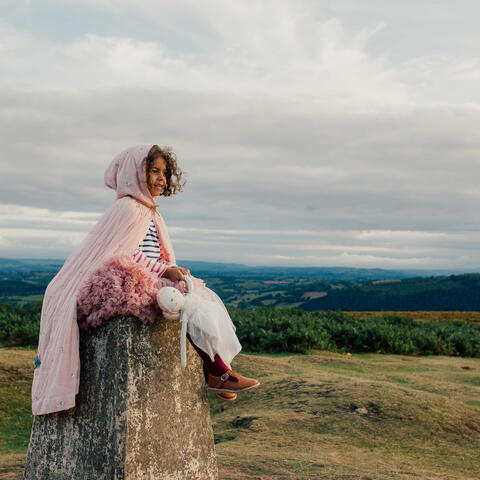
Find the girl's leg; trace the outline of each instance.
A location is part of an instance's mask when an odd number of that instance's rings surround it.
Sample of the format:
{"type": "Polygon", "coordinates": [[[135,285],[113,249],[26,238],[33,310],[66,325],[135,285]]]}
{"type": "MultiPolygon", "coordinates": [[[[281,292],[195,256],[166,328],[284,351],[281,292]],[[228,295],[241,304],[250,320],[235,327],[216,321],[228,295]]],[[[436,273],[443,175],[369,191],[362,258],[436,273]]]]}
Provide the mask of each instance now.
{"type": "Polygon", "coordinates": [[[192,345],[200,356],[202,359],[205,376],[206,378],[209,371],[212,375],[219,376],[228,371],[228,367],[217,353],[214,357],[215,361],[213,362],[208,354],[198,347],[192,340],[189,334],[187,332],[187,337],[192,345]]]}
{"type": "MultiPolygon", "coordinates": [[[[187,332],[187,337],[194,348],[202,359],[203,363],[203,369],[206,383],[208,380],[208,375],[209,373],[216,376],[220,376],[228,371],[228,366],[224,363],[218,354],[214,355],[215,362],[212,362],[209,355],[197,346],[192,340],[189,334],[187,332]]],[[[216,395],[223,400],[228,401],[234,401],[237,397],[237,393],[223,392],[215,392],[216,395]]]]}
{"type": "Polygon", "coordinates": [[[261,385],[257,380],[243,376],[232,370],[224,363],[217,353],[214,357],[215,361],[213,363],[208,354],[194,344],[188,332],[187,337],[192,345],[203,360],[203,369],[205,377],[209,390],[213,391],[220,396],[229,396],[234,395],[233,399],[236,397],[236,392],[247,390],[251,388],[261,385]]]}

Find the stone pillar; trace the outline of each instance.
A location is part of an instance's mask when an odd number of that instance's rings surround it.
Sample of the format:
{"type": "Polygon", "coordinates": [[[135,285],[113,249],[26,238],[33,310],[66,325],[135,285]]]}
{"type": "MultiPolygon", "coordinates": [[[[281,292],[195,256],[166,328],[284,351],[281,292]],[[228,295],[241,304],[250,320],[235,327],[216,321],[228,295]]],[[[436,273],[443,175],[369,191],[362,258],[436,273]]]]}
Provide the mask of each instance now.
{"type": "Polygon", "coordinates": [[[47,415],[35,416],[28,450],[24,480],[218,480],[215,450],[206,389],[200,358],[187,340],[188,366],[183,370],[180,364],[179,345],[180,322],[161,319],[152,325],[143,325],[134,317],[117,317],[104,325],[81,333],[80,344],[81,374],[77,405],[72,409],[47,415]]]}

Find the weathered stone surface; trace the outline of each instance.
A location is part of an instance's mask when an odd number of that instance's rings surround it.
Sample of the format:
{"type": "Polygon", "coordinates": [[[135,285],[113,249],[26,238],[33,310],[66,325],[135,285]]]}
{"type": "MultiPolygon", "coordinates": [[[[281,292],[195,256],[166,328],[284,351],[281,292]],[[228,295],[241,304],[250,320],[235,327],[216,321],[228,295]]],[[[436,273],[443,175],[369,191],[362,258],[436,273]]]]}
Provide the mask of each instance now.
{"type": "Polygon", "coordinates": [[[187,340],[188,364],[184,370],[180,365],[179,348],[180,322],[161,319],[153,325],[143,325],[132,317],[119,317],[102,326],[82,333],[80,342],[81,370],[80,390],[75,408],[66,411],[34,417],[24,479],[29,480],[202,480],[216,480],[218,476],[213,437],[207,396],[200,358],[187,340]]]}

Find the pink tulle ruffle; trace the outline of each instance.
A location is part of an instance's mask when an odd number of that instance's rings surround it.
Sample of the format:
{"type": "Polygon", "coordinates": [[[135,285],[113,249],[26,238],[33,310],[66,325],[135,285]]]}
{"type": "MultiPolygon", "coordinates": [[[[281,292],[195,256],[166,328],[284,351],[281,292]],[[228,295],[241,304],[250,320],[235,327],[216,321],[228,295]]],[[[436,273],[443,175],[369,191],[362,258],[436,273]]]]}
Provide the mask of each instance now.
{"type": "Polygon", "coordinates": [[[150,324],[162,317],[162,313],[156,301],[156,294],[159,289],[165,286],[173,286],[185,294],[188,290],[184,281],[174,282],[166,278],[159,278],[150,272],[142,265],[136,263],[130,255],[123,254],[112,257],[99,268],[91,274],[87,281],[80,288],[77,299],[77,320],[80,328],[85,329],[103,324],[112,317],[118,315],[133,315],[146,324],[150,324]]]}

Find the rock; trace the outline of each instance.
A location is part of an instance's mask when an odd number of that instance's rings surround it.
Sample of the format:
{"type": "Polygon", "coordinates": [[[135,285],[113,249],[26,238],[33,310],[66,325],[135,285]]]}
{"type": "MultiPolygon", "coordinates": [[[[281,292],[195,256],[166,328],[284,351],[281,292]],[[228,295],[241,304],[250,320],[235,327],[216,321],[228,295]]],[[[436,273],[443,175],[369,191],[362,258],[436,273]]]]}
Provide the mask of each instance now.
{"type": "Polygon", "coordinates": [[[218,475],[213,435],[201,359],[187,340],[188,366],[183,370],[180,364],[179,345],[180,322],[161,319],[151,325],[143,325],[134,317],[123,316],[113,319],[102,326],[81,332],[80,343],[81,379],[75,407],[70,410],[34,417],[24,476],[26,480],[218,480],[218,475]]]}
{"type": "Polygon", "coordinates": [[[356,409],[355,412],[361,415],[367,415],[369,413],[367,408],[363,407],[360,407],[356,409]]]}

